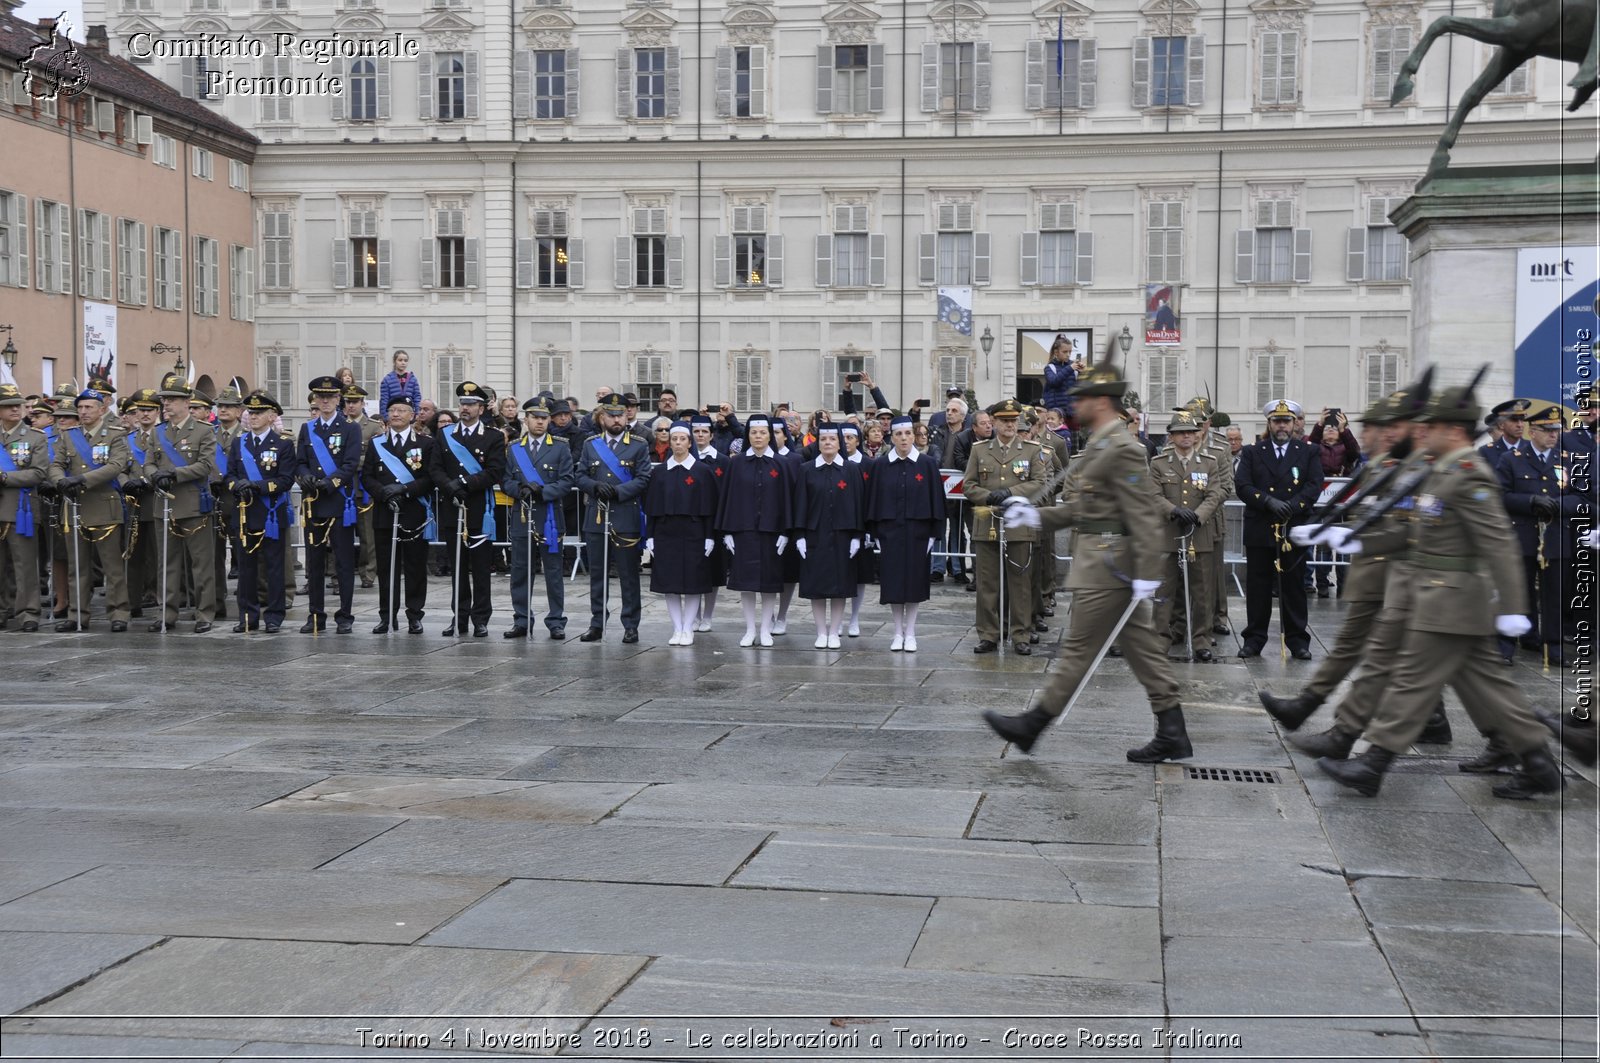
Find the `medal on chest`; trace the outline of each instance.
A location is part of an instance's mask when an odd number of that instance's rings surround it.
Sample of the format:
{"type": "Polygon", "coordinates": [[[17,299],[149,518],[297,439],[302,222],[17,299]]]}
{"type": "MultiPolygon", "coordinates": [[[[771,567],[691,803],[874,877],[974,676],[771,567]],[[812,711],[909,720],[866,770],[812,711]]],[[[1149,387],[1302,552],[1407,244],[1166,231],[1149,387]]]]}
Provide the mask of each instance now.
{"type": "Polygon", "coordinates": [[[1431,494],[1424,494],[1417,499],[1417,511],[1423,517],[1429,519],[1436,519],[1442,516],[1445,507],[1443,500],[1431,494]]]}
{"type": "Polygon", "coordinates": [[[93,462],[98,465],[103,465],[109,458],[109,444],[96,444],[91,449],[91,457],[93,462]]]}
{"type": "Polygon", "coordinates": [[[278,461],[278,451],[274,448],[270,448],[261,452],[260,459],[260,463],[263,470],[272,470],[276,468],[278,461]]]}
{"type": "Polygon", "coordinates": [[[1190,472],[1189,478],[1191,484],[1195,489],[1203,491],[1207,489],[1209,482],[1209,473],[1201,470],[1195,470],[1190,472]]]}
{"type": "Polygon", "coordinates": [[[20,440],[10,444],[9,448],[13,461],[20,466],[27,464],[31,451],[31,443],[25,440],[20,440]]]}
{"type": "Polygon", "coordinates": [[[330,453],[336,456],[341,453],[344,436],[340,433],[330,435],[327,440],[330,453]]]}
{"type": "Polygon", "coordinates": [[[422,465],[422,453],[420,447],[415,447],[406,449],[404,457],[405,463],[410,470],[414,472],[419,471],[422,465]]]}

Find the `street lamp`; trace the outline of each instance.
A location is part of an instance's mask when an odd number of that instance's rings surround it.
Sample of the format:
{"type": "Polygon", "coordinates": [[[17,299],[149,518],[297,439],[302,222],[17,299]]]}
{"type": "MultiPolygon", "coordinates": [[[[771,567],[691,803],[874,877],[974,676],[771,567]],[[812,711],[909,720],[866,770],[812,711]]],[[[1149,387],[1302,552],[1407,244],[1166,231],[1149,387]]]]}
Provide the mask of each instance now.
{"type": "Polygon", "coordinates": [[[1125,323],[1120,333],[1116,339],[1124,356],[1128,354],[1131,349],[1134,338],[1128,327],[1125,323]]]}
{"type": "Polygon", "coordinates": [[[14,326],[7,324],[0,326],[0,331],[7,333],[7,339],[3,348],[0,348],[0,357],[3,361],[8,371],[14,371],[18,361],[18,352],[12,340],[11,336],[14,326]]]}
{"type": "Polygon", "coordinates": [[[176,356],[173,368],[173,372],[186,375],[182,354],[183,346],[169,345],[163,342],[158,342],[150,346],[150,352],[154,355],[163,356],[171,353],[176,356]]]}
{"type": "Polygon", "coordinates": [[[980,338],[980,344],[986,356],[991,353],[995,342],[995,338],[992,333],[989,327],[986,326],[980,338]]]}

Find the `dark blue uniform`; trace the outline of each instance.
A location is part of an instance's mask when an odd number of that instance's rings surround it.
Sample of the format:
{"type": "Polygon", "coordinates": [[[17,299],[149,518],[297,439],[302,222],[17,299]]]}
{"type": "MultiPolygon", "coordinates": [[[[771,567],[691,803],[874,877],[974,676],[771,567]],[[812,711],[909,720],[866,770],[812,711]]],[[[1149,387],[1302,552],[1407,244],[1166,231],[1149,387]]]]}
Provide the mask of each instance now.
{"type": "MultiPolygon", "coordinates": [[[[1533,629],[1523,640],[1531,648],[1542,645],[1553,664],[1563,663],[1562,645],[1563,583],[1567,561],[1575,554],[1574,522],[1586,522],[1591,517],[1592,451],[1552,450],[1541,456],[1530,447],[1504,455],[1496,471],[1502,487],[1504,503],[1522,552],[1533,629]]],[[[1503,640],[1502,653],[1510,650],[1503,640]]]]}
{"type": "Polygon", "coordinates": [[[576,463],[576,479],[587,500],[582,512],[582,530],[590,576],[591,608],[590,631],[603,631],[609,578],[605,567],[608,555],[616,565],[622,598],[621,618],[626,638],[636,635],[641,610],[640,567],[645,526],[642,502],[653,469],[646,439],[626,428],[618,436],[608,437],[604,432],[588,438],[576,463]],[[615,497],[602,499],[598,492],[604,484],[615,497]],[[601,458],[600,448],[610,451],[610,459],[601,458]],[[610,461],[614,460],[622,476],[611,470],[610,461]]]}
{"type": "Polygon", "coordinates": [[[1276,585],[1280,596],[1280,622],[1286,644],[1292,652],[1309,652],[1304,571],[1307,549],[1289,546],[1288,529],[1303,522],[1318,498],[1324,482],[1319,447],[1290,438],[1280,459],[1270,438],[1242,449],[1235,482],[1235,493],[1245,506],[1243,530],[1247,569],[1247,624],[1242,633],[1243,650],[1258,654],[1267,641],[1272,611],[1272,592],[1276,585]],[[1272,514],[1269,500],[1278,500],[1289,505],[1289,512],[1281,518],[1272,514]]]}
{"type": "Polygon", "coordinates": [[[930,598],[930,571],[927,562],[928,540],[939,536],[946,518],[946,499],[938,461],[930,454],[920,454],[914,459],[899,459],[892,448],[872,462],[868,490],[868,529],[882,547],[879,575],[882,604],[925,602],[930,598]]]}
{"type": "Polygon", "coordinates": [[[434,440],[409,428],[399,436],[388,430],[373,437],[364,457],[361,473],[362,484],[373,499],[373,520],[380,605],[381,627],[397,626],[398,603],[394,599],[395,590],[403,583],[405,607],[411,633],[419,633],[426,600],[428,529],[435,486],[429,472],[434,440]],[[406,474],[407,479],[394,473],[378,451],[380,446],[406,474]],[[391,565],[396,574],[396,587],[389,586],[391,565]],[[389,492],[390,486],[398,486],[401,490],[389,492]]]}
{"type": "Polygon", "coordinates": [[[799,467],[792,539],[805,539],[808,549],[798,571],[799,594],[806,599],[840,599],[853,597],[857,586],[856,571],[850,548],[852,541],[860,552],[866,527],[866,481],[863,476],[863,467],[836,454],[832,462],[820,457],[799,467]]]}
{"type": "Polygon", "coordinates": [[[715,524],[718,533],[731,537],[735,546],[729,562],[728,588],[739,591],[777,593],[782,589],[784,570],[782,557],[776,552],[776,540],[793,526],[792,516],[794,464],[769,450],[761,455],[749,449],[727,459],[723,489],[715,524]]]}
{"type": "Polygon", "coordinates": [[[493,526],[494,507],[493,489],[505,476],[505,436],[480,419],[470,432],[464,422],[447,427],[433,443],[430,470],[441,497],[440,529],[448,549],[454,554],[457,536],[461,536],[462,565],[453,566],[452,579],[456,614],[445,634],[463,633],[470,618],[475,634],[486,627],[493,610],[490,592],[490,559],[498,529],[493,526]],[[469,453],[480,468],[476,473],[456,454],[452,439],[469,453]]]}
{"type": "Polygon", "coordinates": [[[561,637],[565,632],[563,553],[562,540],[567,530],[563,502],[576,483],[576,472],[571,449],[565,438],[548,433],[531,439],[527,434],[507,446],[503,491],[517,501],[510,509],[511,573],[511,595],[514,615],[513,628],[528,628],[530,617],[530,528],[533,535],[531,549],[535,562],[542,564],[548,607],[544,622],[553,637],[561,637]],[[527,455],[529,463],[543,483],[531,482],[523,473],[521,460],[514,455],[517,448],[527,455]],[[523,487],[529,489],[525,505],[523,487]]]}
{"type": "Polygon", "coordinates": [[[705,550],[706,541],[715,542],[714,523],[717,507],[720,466],[694,457],[691,465],[675,466],[671,458],[655,467],[645,497],[644,506],[653,547],[651,590],[656,593],[697,596],[704,594],[715,588],[717,574],[712,555],[705,550]]]}
{"type": "Polygon", "coordinates": [[[337,413],[327,423],[318,417],[301,426],[297,446],[298,475],[302,478],[303,505],[309,507],[306,549],[309,618],[306,626],[318,631],[326,626],[325,596],[326,564],[330,550],[333,554],[340,604],[335,616],[336,623],[346,627],[353,619],[351,608],[354,585],[357,480],[363,441],[359,425],[337,413]],[[323,463],[311,441],[312,432],[327,447],[328,463],[323,463]],[[304,478],[316,481],[307,491],[304,478]]]}
{"type": "MultiPolygon", "coordinates": [[[[238,568],[236,593],[240,623],[252,631],[263,623],[274,628],[282,624],[286,610],[286,548],[295,518],[290,496],[298,466],[296,447],[292,441],[270,430],[260,440],[249,431],[239,433],[229,450],[223,479],[231,497],[246,504],[239,528],[242,558],[238,568]],[[266,608],[260,606],[260,581],[265,576],[266,608]]],[[[235,512],[227,515],[230,525],[240,516],[235,505],[235,512]]]]}

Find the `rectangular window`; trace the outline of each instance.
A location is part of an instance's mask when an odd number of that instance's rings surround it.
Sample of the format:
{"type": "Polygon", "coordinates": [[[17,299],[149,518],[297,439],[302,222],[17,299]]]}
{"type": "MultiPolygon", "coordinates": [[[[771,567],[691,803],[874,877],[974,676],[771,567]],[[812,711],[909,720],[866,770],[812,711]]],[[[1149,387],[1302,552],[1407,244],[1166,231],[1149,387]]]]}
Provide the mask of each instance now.
{"type": "Polygon", "coordinates": [[[1261,60],[1259,88],[1259,103],[1272,106],[1292,105],[1298,102],[1298,79],[1299,33],[1295,31],[1264,31],[1260,38],[1261,60]]]}
{"type": "Polygon", "coordinates": [[[1370,68],[1370,96],[1373,100],[1386,102],[1390,97],[1398,72],[1412,48],[1412,27],[1404,25],[1375,25],[1371,32],[1372,50],[1370,68]]]}
{"type": "Polygon", "coordinates": [[[557,401],[563,401],[567,388],[567,356],[563,353],[553,352],[537,353],[533,358],[533,368],[534,386],[537,391],[548,391],[557,396],[557,401]]]}
{"type": "Polygon", "coordinates": [[[171,169],[175,169],[176,152],[176,140],[168,134],[154,133],[152,139],[151,159],[157,165],[171,169]]]}
{"type": "Polygon", "coordinates": [[[1352,232],[1350,253],[1361,255],[1359,263],[1352,262],[1351,275],[1348,279],[1375,282],[1393,282],[1406,280],[1408,276],[1408,242],[1390,220],[1389,215],[1402,201],[1401,197],[1374,196],[1367,199],[1365,226],[1352,232]]]}
{"type": "Polygon", "coordinates": [[[975,44],[971,42],[941,43],[939,47],[939,87],[940,111],[974,111],[976,103],[976,63],[975,44]]]}
{"type": "Polygon", "coordinates": [[[379,271],[378,240],[374,237],[354,237],[350,239],[351,268],[351,286],[357,288],[377,288],[379,271]]]}
{"type": "Polygon", "coordinates": [[[847,114],[865,114],[869,112],[870,60],[870,45],[841,45],[834,48],[834,63],[832,108],[835,112],[847,114]]]}
{"type": "Polygon", "coordinates": [[[219,279],[218,244],[216,240],[196,235],[193,239],[192,273],[194,288],[194,313],[204,316],[216,316],[219,312],[219,279]]]}
{"type": "Polygon", "coordinates": [[[374,59],[362,57],[351,60],[347,82],[348,114],[350,121],[375,121],[380,117],[379,94],[379,76],[377,63],[374,59]]]}
{"type": "Polygon", "coordinates": [[[8,191],[0,191],[0,286],[24,287],[28,285],[26,273],[26,239],[25,197],[8,191]]]}
{"type": "Polygon", "coordinates": [[[182,234],[175,230],[158,227],[155,231],[154,249],[155,263],[155,306],[160,309],[182,310],[183,275],[182,234]]]}
{"type": "Polygon", "coordinates": [[[1286,352],[1276,351],[1257,351],[1255,355],[1255,407],[1259,409],[1286,395],[1288,390],[1287,383],[1288,356],[1286,352]]]}
{"type": "Polygon", "coordinates": [[[852,232],[834,234],[833,285],[839,287],[867,287],[869,282],[869,234],[852,232]]]}
{"type": "Polygon", "coordinates": [[[1382,350],[1365,351],[1365,385],[1366,402],[1369,406],[1385,398],[1399,388],[1401,355],[1397,352],[1382,350]]]}
{"type": "Polygon", "coordinates": [[[536,287],[544,289],[565,289],[569,284],[568,212],[564,210],[543,209],[534,211],[534,228],[536,244],[536,287]]]}
{"type": "Polygon", "coordinates": [[[1147,204],[1147,237],[1146,280],[1153,283],[1180,283],[1182,277],[1184,203],[1167,201],[1147,204]]]}
{"type": "Polygon", "coordinates": [[[297,392],[294,377],[294,369],[297,358],[296,354],[282,351],[276,348],[260,352],[262,388],[274,396],[290,396],[297,392]]]}
{"type": "Polygon", "coordinates": [[[765,382],[767,374],[767,354],[735,354],[733,360],[734,393],[733,404],[735,411],[767,410],[768,406],[765,396],[765,382]]]}
{"type": "Polygon", "coordinates": [[[560,49],[537,50],[533,54],[533,69],[534,117],[540,119],[563,119],[567,117],[567,85],[566,52],[560,49]]]}
{"type": "Polygon", "coordinates": [[[1069,286],[1076,283],[1077,234],[1072,231],[1041,231],[1040,236],[1040,284],[1044,286],[1069,286]]]}
{"type": "Polygon", "coordinates": [[[436,404],[440,409],[455,410],[458,405],[455,389],[467,379],[467,355],[458,353],[442,352],[435,355],[434,375],[436,386],[436,404]]]}
{"type": "MultiPolygon", "coordinates": [[[[293,95],[289,92],[272,92],[259,95],[259,113],[261,122],[289,122],[293,120],[293,95]]],[[[294,72],[293,60],[288,56],[280,56],[271,51],[261,58],[261,74],[264,78],[279,79],[292,79],[294,72]]]]}
{"type": "Polygon", "coordinates": [[[436,117],[441,121],[460,120],[466,116],[466,75],[463,52],[442,52],[435,55],[435,94],[436,117]]]}
{"type": "Polygon", "coordinates": [[[1079,107],[1080,64],[1081,40],[1071,39],[1058,42],[1054,40],[1045,42],[1045,62],[1047,68],[1045,74],[1043,104],[1046,109],[1073,108],[1079,107]]]}
{"type": "MultiPolygon", "coordinates": [[[[255,280],[254,249],[230,244],[229,270],[230,315],[234,321],[253,321],[255,280]]],[[[370,393],[377,393],[369,388],[370,393]]]]}
{"type": "Polygon", "coordinates": [[[1292,278],[1293,252],[1292,241],[1293,230],[1287,228],[1257,228],[1255,232],[1254,279],[1255,283],[1289,283],[1292,278]]]}
{"type": "Polygon", "coordinates": [[[753,113],[752,108],[752,47],[734,47],[733,52],[733,112],[735,117],[751,117],[753,113]]]}
{"type": "Polygon", "coordinates": [[[466,284],[465,239],[459,236],[436,237],[438,270],[437,277],[437,286],[441,288],[464,288],[466,284]]]}
{"type": "Polygon", "coordinates": [[[973,255],[972,232],[942,232],[938,234],[937,253],[937,284],[941,286],[967,286],[972,284],[972,263],[973,255]]]}
{"type": "Polygon", "coordinates": [[[200,179],[211,180],[213,172],[213,154],[210,150],[197,147],[193,147],[191,151],[192,157],[192,175],[200,179]]]}
{"type": "Polygon", "coordinates": [[[118,301],[125,304],[143,306],[148,300],[148,265],[147,231],[144,223],[121,218],[118,223],[118,301]]]}
{"type": "Polygon", "coordinates": [[[1179,403],[1179,373],[1181,358],[1178,354],[1169,352],[1147,352],[1145,389],[1143,395],[1146,408],[1152,410],[1168,410],[1176,408],[1179,403]]]}
{"type": "Polygon", "coordinates": [[[747,234],[733,236],[734,266],[734,282],[737,287],[745,288],[762,286],[766,283],[765,274],[765,253],[766,237],[762,235],[747,234]]]}
{"type": "Polygon", "coordinates": [[[649,235],[634,237],[634,287],[653,288],[666,286],[666,240],[664,236],[649,235]]]}
{"type": "Polygon", "coordinates": [[[634,375],[634,385],[633,390],[640,400],[643,409],[651,409],[656,406],[667,383],[666,376],[666,355],[646,352],[637,354],[633,357],[634,375]]]}
{"type": "Polygon", "coordinates": [[[268,289],[287,289],[293,286],[293,260],[292,215],[289,211],[269,210],[262,213],[262,269],[261,286],[268,289]]]}
{"type": "Polygon", "coordinates": [[[949,390],[958,388],[965,392],[971,385],[971,355],[963,353],[940,354],[938,361],[938,377],[940,394],[946,394],[949,390]]]}
{"type": "Polygon", "coordinates": [[[1184,106],[1186,102],[1187,65],[1186,60],[1187,37],[1153,37],[1151,41],[1151,61],[1150,106],[1184,106]]]}
{"type": "Polygon", "coordinates": [[[42,291],[68,294],[72,292],[72,260],[71,221],[68,207],[46,200],[36,200],[34,235],[36,271],[36,287],[42,291]]]}
{"type": "Polygon", "coordinates": [[[249,165],[241,161],[230,159],[230,189],[249,191],[249,165]]]}
{"type": "Polygon", "coordinates": [[[78,293],[86,298],[106,300],[111,299],[111,240],[109,216],[81,208],[78,212],[78,238],[77,259],[79,272],[78,293]]]}
{"type": "Polygon", "coordinates": [[[662,118],[666,116],[666,48],[642,48],[634,51],[635,116],[639,118],[662,118]]]}

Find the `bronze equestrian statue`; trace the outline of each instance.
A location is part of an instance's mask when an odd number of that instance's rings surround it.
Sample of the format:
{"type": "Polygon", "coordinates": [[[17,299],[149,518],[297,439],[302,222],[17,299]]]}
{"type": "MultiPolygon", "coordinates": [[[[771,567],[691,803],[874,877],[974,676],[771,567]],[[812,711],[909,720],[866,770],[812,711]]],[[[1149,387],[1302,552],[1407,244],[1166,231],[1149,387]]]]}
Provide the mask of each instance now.
{"type": "Polygon", "coordinates": [[[1428,27],[1400,69],[1391,98],[1392,107],[1407,98],[1414,90],[1413,78],[1430,46],[1443,34],[1459,34],[1497,47],[1483,72],[1465,90],[1432,155],[1426,177],[1436,176],[1448,166],[1450,151],[1468,114],[1516,69],[1536,56],[1581,64],[1569,85],[1575,90],[1567,111],[1575,111],[1596,91],[1600,68],[1600,20],[1596,20],[1600,0],[1495,0],[1490,18],[1441,16],[1428,27]]]}

